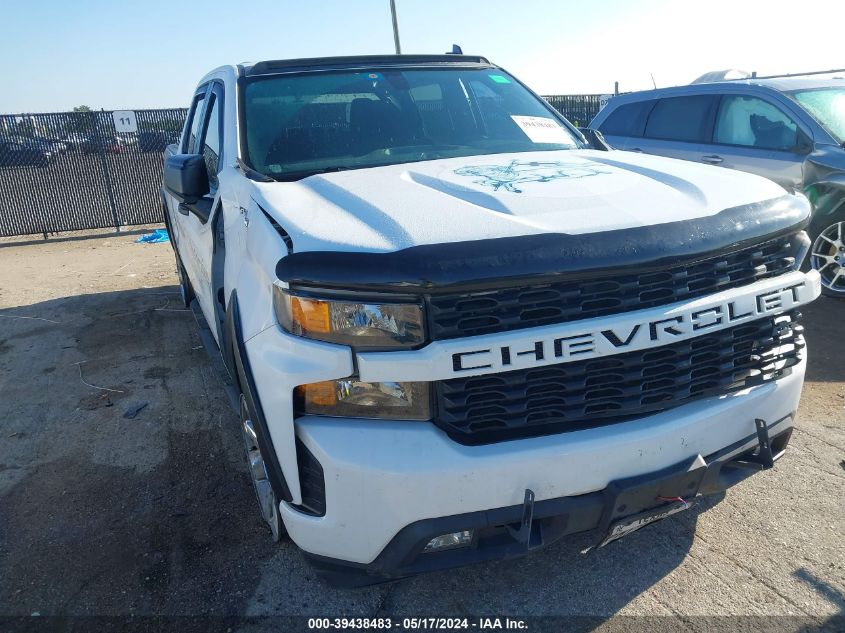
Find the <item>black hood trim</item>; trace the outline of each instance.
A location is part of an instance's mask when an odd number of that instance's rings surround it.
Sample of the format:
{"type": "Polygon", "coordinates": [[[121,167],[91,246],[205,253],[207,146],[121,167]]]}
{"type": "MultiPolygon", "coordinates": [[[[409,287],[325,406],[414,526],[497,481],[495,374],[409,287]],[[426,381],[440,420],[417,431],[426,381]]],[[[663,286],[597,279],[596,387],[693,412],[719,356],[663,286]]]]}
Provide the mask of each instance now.
{"type": "Polygon", "coordinates": [[[579,235],[552,233],[416,246],[388,253],[321,251],[294,253],[282,258],[275,267],[278,279],[293,286],[308,286],[340,290],[386,292],[452,292],[456,290],[513,286],[515,281],[538,283],[604,274],[613,269],[655,270],[723,252],[730,252],[803,229],[810,218],[810,203],[802,196],[787,195],[774,199],[727,209],[705,218],[579,235]]]}

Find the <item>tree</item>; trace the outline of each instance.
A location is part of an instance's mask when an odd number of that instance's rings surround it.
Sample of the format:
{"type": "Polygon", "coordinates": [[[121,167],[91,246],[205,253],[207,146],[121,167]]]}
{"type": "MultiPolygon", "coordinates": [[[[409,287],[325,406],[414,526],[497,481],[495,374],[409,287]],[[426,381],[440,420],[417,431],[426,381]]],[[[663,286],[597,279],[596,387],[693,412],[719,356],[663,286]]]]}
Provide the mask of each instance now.
{"type": "Polygon", "coordinates": [[[80,105],[73,108],[73,113],[69,117],[67,127],[67,132],[87,133],[94,129],[95,123],[95,114],[89,106],[85,105],[80,105]]]}

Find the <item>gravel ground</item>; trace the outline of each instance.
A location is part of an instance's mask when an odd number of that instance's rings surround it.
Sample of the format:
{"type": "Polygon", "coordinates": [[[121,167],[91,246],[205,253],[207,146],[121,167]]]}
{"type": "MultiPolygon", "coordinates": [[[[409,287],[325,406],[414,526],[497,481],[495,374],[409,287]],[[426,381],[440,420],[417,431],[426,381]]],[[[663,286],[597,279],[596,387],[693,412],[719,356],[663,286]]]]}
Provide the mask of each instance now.
{"type": "MultiPolygon", "coordinates": [[[[171,246],[134,244],[135,235],[90,232],[56,240],[0,239],[0,617],[0,630],[32,628],[51,621],[70,631],[75,620],[58,621],[27,616],[113,616],[98,623],[153,622],[144,616],[182,616],[180,631],[195,623],[202,630],[282,630],[305,626],[305,620],[279,620],[275,616],[460,616],[581,616],[580,629],[676,629],[833,630],[845,624],[845,465],[845,361],[841,326],[845,303],[823,298],[804,311],[811,359],[797,426],[787,455],[776,467],[729,490],[725,498],[647,528],[586,557],[580,554],[589,537],[574,537],[521,560],[481,565],[358,590],[334,590],[319,582],[290,541],[274,545],[260,521],[242,457],[236,420],[201,342],[191,313],[180,309],[171,246]],[[761,619],[717,618],[713,616],[767,616],[761,619]],[[145,404],[132,420],[124,411],[145,404]]],[[[531,628],[538,631],[546,620],[533,620],[531,628]]]]}

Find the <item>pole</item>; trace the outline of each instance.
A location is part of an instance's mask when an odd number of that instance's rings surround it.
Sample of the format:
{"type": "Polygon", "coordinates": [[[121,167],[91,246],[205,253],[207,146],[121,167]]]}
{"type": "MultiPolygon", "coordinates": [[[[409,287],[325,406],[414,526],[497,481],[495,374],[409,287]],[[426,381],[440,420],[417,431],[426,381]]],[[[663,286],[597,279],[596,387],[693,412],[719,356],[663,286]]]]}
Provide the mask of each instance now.
{"type": "Polygon", "coordinates": [[[395,0],[390,0],[390,4],[392,19],[393,34],[395,47],[395,53],[400,56],[401,52],[397,15],[396,11],[395,0]]]}
{"type": "Polygon", "coordinates": [[[91,115],[93,120],[95,136],[94,137],[100,158],[110,207],[116,232],[120,233],[120,224],[108,162],[105,151],[105,147],[107,140],[101,133],[100,126],[101,117],[97,112],[92,112],[91,115]]]}

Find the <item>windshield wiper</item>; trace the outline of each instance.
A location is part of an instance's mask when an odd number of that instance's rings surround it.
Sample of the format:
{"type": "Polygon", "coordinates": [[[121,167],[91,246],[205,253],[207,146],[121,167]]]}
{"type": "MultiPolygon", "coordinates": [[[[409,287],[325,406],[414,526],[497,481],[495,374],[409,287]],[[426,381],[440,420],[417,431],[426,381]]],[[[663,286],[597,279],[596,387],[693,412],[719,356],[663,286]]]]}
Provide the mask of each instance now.
{"type": "Polygon", "coordinates": [[[286,173],[274,174],[270,176],[273,180],[283,182],[297,181],[315,175],[344,171],[354,169],[354,167],[344,166],[330,166],[332,167],[314,168],[316,169],[295,171],[286,173]]]}
{"type": "Polygon", "coordinates": [[[274,179],[250,167],[239,158],[237,161],[238,168],[242,171],[247,178],[260,182],[272,182],[274,179]]]}

